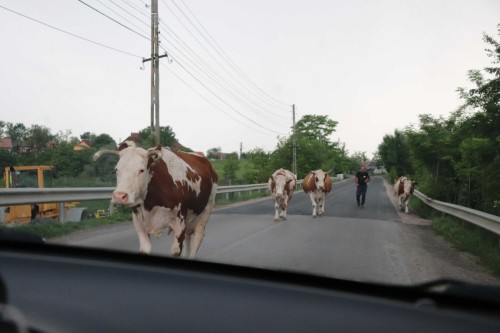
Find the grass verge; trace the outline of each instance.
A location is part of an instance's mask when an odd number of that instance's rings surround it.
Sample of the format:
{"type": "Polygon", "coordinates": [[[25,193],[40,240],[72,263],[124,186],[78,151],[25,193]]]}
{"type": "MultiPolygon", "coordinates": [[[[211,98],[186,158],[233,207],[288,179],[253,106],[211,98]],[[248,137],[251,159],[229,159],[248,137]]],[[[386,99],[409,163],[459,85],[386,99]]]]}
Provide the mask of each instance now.
{"type": "Polygon", "coordinates": [[[472,254],[478,259],[478,263],[492,272],[493,276],[500,277],[500,251],[499,236],[472,224],[454,217],[435,211],[417,199],[413,199],[412,206],[419,216],[432,220],[431,228],[436,234],[441,236],[449,242],[452,246],[458,250],[472,254]]]}

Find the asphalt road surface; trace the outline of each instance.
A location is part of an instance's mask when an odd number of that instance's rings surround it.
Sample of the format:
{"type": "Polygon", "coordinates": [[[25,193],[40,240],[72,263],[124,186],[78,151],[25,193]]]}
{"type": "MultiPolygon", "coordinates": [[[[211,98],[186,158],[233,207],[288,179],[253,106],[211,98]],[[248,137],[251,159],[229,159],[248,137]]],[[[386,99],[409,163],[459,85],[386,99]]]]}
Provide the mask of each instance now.
{"type": "MultiPolygon", "coordinates": [[[[296,192],[292,198],[286,221],[274,222],[274,205],[270,198],[255,200],[249,203],[233,205],[216,209],[208,223],[204,240],[198,252],[197,259],[211,261],[284,270],[296,270],[314,274],[353,280],[406,285],[442,278],[452,278],[484,284],[500,284],[498,280],[477,264],[474,257],[454,250],[445,240],[433,234],[428,225],[417,217],[397,212],[388,186],[381,178],[375,176],[369,184],[365,208],[356,207],[355,188],[352,179],[334,183],[332,191],[327,197],[324,216],[313,218],[311,201],[302,190],[296,192]]],[[[58,243],[138,252],[139,243],[131,221],[88,231],[80,232],[50,241],[58,243]]],[[[153,255],[170,255],[171,238],[165,232],[160,238],[152,238],[153,255]]]]}

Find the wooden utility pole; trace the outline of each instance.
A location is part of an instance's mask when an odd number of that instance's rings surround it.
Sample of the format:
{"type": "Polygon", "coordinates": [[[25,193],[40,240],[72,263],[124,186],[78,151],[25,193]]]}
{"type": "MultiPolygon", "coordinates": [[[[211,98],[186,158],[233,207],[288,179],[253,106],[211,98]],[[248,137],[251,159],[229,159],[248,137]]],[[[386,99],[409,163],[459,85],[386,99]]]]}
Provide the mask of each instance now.
{"type": "Polygon", "coordinates": [[[151,0],[151,58],[143,59],[143,63],[148,61],[152,61],[151,68],[151,131],[154,132],[156,145],[160,145],[160,137],[159,114],[159,59],[168,55],[166,54],[159,57],[159,31],[158,27],[159,23],[158,14],[158,0],[151,0]]]}
{"type": "Polygon", "coordinates": [[[152,0],[151,3],[151,55],[152,62],[151,71],[151,129],[155,134],[155,141],[157,146],[160,145],[159,111],[159,69],[158,36],[158,0],[152,0]]]}
{"type": "Polygon", "coordinates": [[[292,105],[293,121],[293,145],[293,158],[292,167],[292,171],[297,177],[297,161],[296,150],[297,144],[296,140],[295,121],[295,104],[292,105]]]}

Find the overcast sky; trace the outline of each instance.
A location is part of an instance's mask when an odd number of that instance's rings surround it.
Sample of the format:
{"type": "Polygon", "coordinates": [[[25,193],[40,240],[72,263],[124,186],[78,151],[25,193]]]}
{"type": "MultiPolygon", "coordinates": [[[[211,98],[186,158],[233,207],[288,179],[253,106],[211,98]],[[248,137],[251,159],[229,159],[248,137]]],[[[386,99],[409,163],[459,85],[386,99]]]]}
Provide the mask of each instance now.
{"type": "MultiPolygon", "coordinates": [[[[371,157],[384,135],[418,122],[418,115],[425,113],[447,116],[460,105],[456,87],[471,87],[466,75],[469,69],[481,69],[490,64],[482,37],[483,31],[498,39],[496,26],[500,21],[500,0],[431,0],[409,1],[396,0],[364,1],[310,0],[306,1],[274,0],[159,0],[160,33],[162,52],[167,51],[171,59],[161,58],[160,75],[160,126],[172,126],[180,143],[196,151],[219,147],[225,152],[260,148],[268,151],[276,148],[277,138],[290,135],[292,123],[292,104],[296,105],[296,120],[307,114],[327,115],[339,123],[330,140],[344,142],[349,152],[365,152],[371,157]]],[[[52,133],[71,131],[78,138],[83,132],[106,133],[118,141],[150,124],[150,62],[142,64],[142,58],[150,58],[150,8],[145,7],[149,0],[0,0],[0,119],[6,122],[43,125],[51,129],[52,133]]]]}

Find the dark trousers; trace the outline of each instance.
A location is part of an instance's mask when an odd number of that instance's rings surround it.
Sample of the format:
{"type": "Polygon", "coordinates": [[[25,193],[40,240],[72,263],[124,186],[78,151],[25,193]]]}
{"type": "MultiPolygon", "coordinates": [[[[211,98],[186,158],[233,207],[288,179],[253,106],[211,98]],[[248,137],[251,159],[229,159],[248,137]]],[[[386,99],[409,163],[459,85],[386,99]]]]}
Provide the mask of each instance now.
{"type": "Polygon", "coordinates": [[[357,186],[356,193],[356,199],[358,204],[364,205],[365,203],[367,188],[367,184],[360,184],[357,186]],[[360,199],[361,197],[361,201],[360,203],[360,199]]]}

